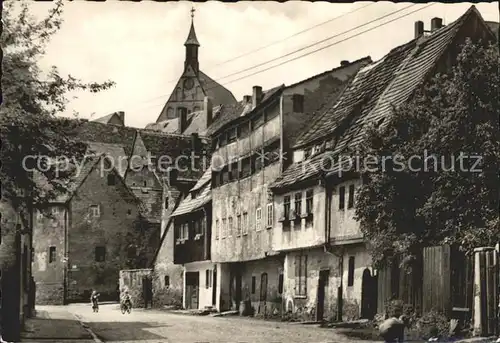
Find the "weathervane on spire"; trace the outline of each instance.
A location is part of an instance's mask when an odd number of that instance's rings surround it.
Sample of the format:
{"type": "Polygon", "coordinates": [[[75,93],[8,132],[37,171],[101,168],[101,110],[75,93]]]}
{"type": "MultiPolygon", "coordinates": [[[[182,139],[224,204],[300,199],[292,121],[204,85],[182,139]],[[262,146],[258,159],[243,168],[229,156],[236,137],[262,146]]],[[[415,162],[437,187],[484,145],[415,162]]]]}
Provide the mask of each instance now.
{"type": "Polygon", "coordinates": [[[194,5],[191,10],[190,9],[191,12],[191,16],[193,20],[194,18],[194,14],[196,10],[195,11],[194,5]]]}

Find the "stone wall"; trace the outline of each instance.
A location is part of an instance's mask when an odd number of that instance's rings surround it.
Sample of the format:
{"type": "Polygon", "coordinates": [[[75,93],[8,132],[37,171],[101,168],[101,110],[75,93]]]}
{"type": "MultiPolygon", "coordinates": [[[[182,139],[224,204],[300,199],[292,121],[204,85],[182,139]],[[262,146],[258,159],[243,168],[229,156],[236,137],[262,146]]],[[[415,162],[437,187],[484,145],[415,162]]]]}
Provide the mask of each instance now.
{"type": "Polygon", "coordinates": [[[134,307],[144,307],[143,280],[144,276],[150,278],[152,275],[152,269],[137,269],[133,270],[121,270],[119,279],[120,295],[126,290],[128,290],[130,296],[134,307]]]}

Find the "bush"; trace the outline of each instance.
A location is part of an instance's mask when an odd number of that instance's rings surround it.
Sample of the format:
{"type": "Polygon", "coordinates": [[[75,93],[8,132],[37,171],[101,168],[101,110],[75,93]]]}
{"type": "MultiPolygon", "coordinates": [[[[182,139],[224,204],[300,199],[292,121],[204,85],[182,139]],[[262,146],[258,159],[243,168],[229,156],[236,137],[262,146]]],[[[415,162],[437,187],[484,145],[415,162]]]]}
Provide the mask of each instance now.
{"type": "Polygon", "coordinates": [[[442,340],[449,338],[450,334],[450,325],[448,319],[442,313],[435,311],[430,311],[418,319],[416,323],[416,330],[421,338],[428,339],[432,337],[436,337],[442,340]]]}

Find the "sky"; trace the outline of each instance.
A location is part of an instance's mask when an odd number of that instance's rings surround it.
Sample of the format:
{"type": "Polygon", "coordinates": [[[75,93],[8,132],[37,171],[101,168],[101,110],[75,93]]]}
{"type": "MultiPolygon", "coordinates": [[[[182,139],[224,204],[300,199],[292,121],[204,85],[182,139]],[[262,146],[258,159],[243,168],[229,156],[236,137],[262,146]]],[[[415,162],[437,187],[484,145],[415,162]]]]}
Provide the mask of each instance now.
{"type": "MultiPolygon", "coordinates": [[[[71,116],[75,110],[80,118],[95,119],[116,111],[125,111],[125,125],[142,128],[156,120],[182,72],[185,52],[184,43],[187,37],[191,21],[191,7],[195,7],[194,24],[200,45],[199,54],[200,69],[230,90],[238,101],[251,92],[255,84],[267,89],[283,84],[288,85],[339,66],[342,60],[353,61],[370,55],[373,61],[381,58],[393,48],[414,38],[414,21],[422,20],[427,30],[433,17],[441,17],[446,25],[461,16],[473,4],[469,3],[446,4],[438,3],[419,4],[383,2],[362,2],[339,4],[324,2],[291,1],[283,3],[268,1],[243,1],[232,3],[210,1],[202,3],[180,2],[137,2],[119,1],[93,2],[76,1],[65,3],[63,15],[64,23],[47,47],[47,53],[39,62],[42,69],[49,70],[53,64],[64,74],[70,74],[86,82],[111,80],[117,83],[114,88],[97,94],[83,93],[72,93],[67,112],[60,116],[71,116]],[[294,34],[307,29],[311,29],[299,35],[294,34]]],[[[485,21],[499,21],[499,3],[475,3],[485,21]]],[[[30,9],[35,16],[42,18],[53,4],[49,2],[30,2],[30,9]]]]}

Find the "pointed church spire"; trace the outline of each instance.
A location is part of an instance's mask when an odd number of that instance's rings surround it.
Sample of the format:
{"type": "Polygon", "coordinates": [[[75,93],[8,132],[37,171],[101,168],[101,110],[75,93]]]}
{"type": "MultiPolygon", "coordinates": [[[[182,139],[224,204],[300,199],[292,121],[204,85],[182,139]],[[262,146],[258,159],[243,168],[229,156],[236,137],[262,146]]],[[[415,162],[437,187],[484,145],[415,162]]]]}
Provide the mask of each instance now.
{"type": "Polygon", "coordinates": [[[185,46],[192,45],[200,46],[200,45],[197,39],[194,27],[194,13],[195,11],[194,6],[191,10],[191,16],[192,20],[191,21],[191,25],[189,33],[186,41],[184,44],[185,46]]]}

